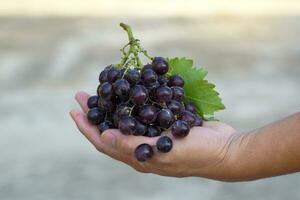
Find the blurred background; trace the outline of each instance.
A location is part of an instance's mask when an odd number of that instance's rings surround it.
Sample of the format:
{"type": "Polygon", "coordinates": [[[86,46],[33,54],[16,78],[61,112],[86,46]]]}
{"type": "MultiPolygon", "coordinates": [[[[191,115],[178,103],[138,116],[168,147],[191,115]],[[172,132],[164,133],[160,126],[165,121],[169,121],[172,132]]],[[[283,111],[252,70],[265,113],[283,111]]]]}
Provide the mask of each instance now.
{"type": "Polygon", "coordinates": [[[127,37],[118,25],[121,21],[128,23],[133,27],[136,37],[142,41],[142,45],[153,55],[168,56],[185,56],[194,59],[195,65],[203,67],[209,71],[208,80],[215,83],[227,108],[215,116],[244,132],[289,115],[300,110],[300,36],[300,0],[254,0],[250,1],[242,0],[212,1],[196,0],[127,0],[84,0],[53,1],[49,0],[1,0],[0,6],[0,200],[51,200],[104,199],[111,200],[126,199],[173,200],[178,199],[235,200],[262,199],[266,200],[293,199],[300,199],[300,173],[245,183],[226,183],[197,178],[169,178],[146,174],[139,174],[130,168],[99,153],[85,140],[75,127],[68,114],[71,108],[78,107],[74,100],[75,91],[84,90],[94,94],[98,83],[98,74],[107,64],[119,62],[120,57],[119,49],[127,42],[127,37]]]}

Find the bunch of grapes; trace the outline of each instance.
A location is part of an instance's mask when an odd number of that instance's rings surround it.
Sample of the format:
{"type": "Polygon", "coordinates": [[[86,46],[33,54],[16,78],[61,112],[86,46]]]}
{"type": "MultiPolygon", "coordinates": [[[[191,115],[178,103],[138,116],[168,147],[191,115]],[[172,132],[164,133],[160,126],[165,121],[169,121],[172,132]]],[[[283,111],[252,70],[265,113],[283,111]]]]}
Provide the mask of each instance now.
{"type": "Polygon", "coordinates": [[[191,102],[185,102],[184,84],[184,80],[178,75],[168,75],[169,67],[167,60],[161,57],[155,57],[151,59],[152,63],[142,66],[140,60],[136,60],[137,58],[135,53],[139,50],[145,53],[145,51],[140,49],[138,44],[131,41],[131,47],[137,47],[136,52],[130,48],[134,55],[131,64],[126,65],[130,53],[124,53],[125,56],[120,65],[112,65],[108,66],[100,73],[99,78],[100,84],[97,89],[97,95],[91,96],[88,100],[87,104],[90,109],[87,115],[89,122],[97,126],[100,134],[108,129],[117,128],[125,135],[130,135],[152,137],[160,136],[155,146],[153,147],[148,144],[141,144],[135,148],[135,156],[138,161],[143,162],[149,159],[153,156],[155,147],[159,152],[167,153],[172,149],[173,143],[172,138],[181,138],[186,137],[193,126],[202,126],[202,118],[196,114],[196,106],[191,102]],[[172,133],[173,137],[168,136],[168,133],[172,133]]]}

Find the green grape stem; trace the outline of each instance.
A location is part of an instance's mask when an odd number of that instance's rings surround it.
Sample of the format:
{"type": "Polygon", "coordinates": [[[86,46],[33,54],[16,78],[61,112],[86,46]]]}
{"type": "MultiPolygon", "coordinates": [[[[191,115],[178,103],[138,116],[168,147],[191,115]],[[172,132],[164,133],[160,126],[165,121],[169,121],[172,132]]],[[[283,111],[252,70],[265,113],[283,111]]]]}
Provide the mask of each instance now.
{"type": "Polygon", "coordinates": [[[126,66],[124,67],[129,68],[128,64],[130,64],[130,62],[128,62],[128,59],[133,59],[129,57],[132,55],[137,68],[141,69],[143,66],[143,65],[139,57],[139,53],[141,53],[146,57],[151,60],[153,59],[152,57],[148,55],[147,51],[142,48],[139,43],[139,40],[134,38],[131,27],[129,25],[122,23],[120,23],[120,25],[126,32],[128,37],[129,43],[124,46],[121,50],[121,51],[123,55],[121,61],[117,66],[121,67],[126,66]],[[125,48],[128,47],[129,45],[129,50],[126,52],[125,48]]]}

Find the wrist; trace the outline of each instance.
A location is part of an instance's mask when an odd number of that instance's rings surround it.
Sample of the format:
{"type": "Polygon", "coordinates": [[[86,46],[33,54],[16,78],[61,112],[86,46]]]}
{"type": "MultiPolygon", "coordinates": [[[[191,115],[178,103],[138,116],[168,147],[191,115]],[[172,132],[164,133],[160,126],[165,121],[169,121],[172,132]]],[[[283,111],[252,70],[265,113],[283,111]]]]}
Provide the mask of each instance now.
{"type": "MultiPolygon", "coordinates": [[[[249,146],[250,142],[254,139],[255,135],[254,133],[250,132],[247,133],[236,133],[231,136],[226,143],[226,147],[224,148],[224,152],[222,152],[224,158],[222,163],[223,167],[223,172],[221,172],[225,175],[223,176],[224,180],[232,182],[237,181],[245,181],[255,179],[251,174],[252,173],[251,168],[252,170],[251,163],[253,163],[252,157],[249,157],[249,146]]],[[[251,152],[251,148],[250,146],[250,150],[251,152]]]]}

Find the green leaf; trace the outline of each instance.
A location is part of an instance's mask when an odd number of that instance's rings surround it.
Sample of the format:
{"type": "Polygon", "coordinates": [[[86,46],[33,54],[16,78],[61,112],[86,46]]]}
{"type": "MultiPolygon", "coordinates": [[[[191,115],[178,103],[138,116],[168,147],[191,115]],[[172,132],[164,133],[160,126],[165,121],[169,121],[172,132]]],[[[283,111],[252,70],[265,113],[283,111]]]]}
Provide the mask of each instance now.
{"type": "Polygon", "coordinates": [[[193,67],[193,61],[190,59],[184,58],[172,58],[168,60],[170,67],[169,75],[180,75],[184,79],[185,83],[184,87],[185,95],[185,101],[192,101],[196,105],[197,109],[197,113],[202,116],[207,115],[213,115],[217,111],[224,109],[226,108],[223,104],[218,92],[214,90],[215,85],[211,83],[204,79],[208,72],[202,68],[197,68],[193,67]]]}

